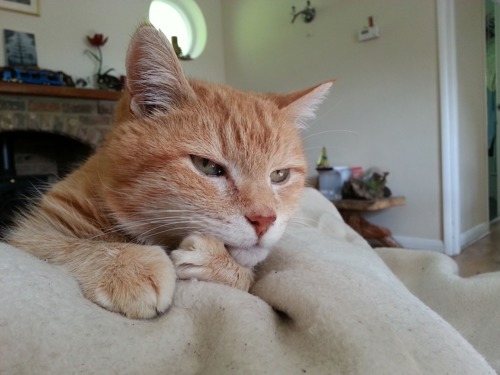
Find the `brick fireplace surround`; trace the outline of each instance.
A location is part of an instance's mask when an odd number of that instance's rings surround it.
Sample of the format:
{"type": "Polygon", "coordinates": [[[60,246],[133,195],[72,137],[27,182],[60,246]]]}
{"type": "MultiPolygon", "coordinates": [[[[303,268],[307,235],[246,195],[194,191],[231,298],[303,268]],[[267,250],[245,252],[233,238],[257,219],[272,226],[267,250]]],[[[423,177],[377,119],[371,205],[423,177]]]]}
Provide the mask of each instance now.
{"type": "Polygon", "coordinates": [[[28,131],[43,132],[62,135],[79,141],[89,146],[93,149],[102,141],[105,133],[112,125],[115,101],[120,97],[120,92],[81,89],[65,87],[58,87],[31,85],[14,83],[0,83],[0,132],[13,131],[28,131]]]}

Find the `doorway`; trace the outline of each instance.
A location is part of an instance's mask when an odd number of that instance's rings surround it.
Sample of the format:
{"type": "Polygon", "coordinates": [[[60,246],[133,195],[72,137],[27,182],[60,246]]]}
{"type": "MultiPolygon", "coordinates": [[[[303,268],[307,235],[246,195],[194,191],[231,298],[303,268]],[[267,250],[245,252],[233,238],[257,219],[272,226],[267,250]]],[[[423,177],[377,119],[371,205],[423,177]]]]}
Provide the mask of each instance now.
{"type": "Polygon", "coordinates": [[[488,181],[489,203],[489,216],[490,222],[495,220],[498,216],[498,169],[496,143],[498,143],[496,137],[496,125],[497,121],[496,102],[496,62],[495,13],[495,5],[493,0],[485,0],[485,15],[486,61],[487,64],[486,69],[487,115],[488,151],[488,181]]]}
{"type": "Polygon", "coordinates": [[[499,133],[497,116],[498,118],[499,98],[497,96],[498,76],[497,72],[500,71],[500,59],[497,58],[498,51],[500,51],[500,38],[494,37],[500,34],[500,15],[500,6],[495,0],[485,0],[485,27],[486,49],[486,83],[487,103],[488,165],[489,221],[494,222],[500,220],[500,209],[499,205],[500,195],[500,140],[497,135],[499,133]]]}

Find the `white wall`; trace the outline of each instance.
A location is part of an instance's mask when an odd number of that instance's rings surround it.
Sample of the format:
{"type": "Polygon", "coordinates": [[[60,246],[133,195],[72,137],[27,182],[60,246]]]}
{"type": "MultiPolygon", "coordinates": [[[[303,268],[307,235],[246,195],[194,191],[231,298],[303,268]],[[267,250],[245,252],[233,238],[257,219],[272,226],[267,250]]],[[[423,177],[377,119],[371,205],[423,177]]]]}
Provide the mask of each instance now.
{"type": "MultiPolygon", "coordinates": [[[[131,35],[139,24],[147,20],[150,0],[63,0],[41,0],[41,16],[39,17],[0,10],[0,22],[2,33],[0,44],[0,66],[5,64],[3,29],[34,33],[37,47],[38,62],[40,67],[55,70],[61,70],[75,77],[87,77],[95,74],[95,64],[83,51],[89,48],[85,36],[101,33],[109,37],[107,44],[102,48],[104,57],[104,68],[114,67],[116,75],[125,74],[124,62],[126,50],[131,35]]],[[[216,0],[197,1],[206,19],[208,35],[207,47],[201,56],[194,62],[183,62],[183,66],[188,74],[221,82],[225,81],[222,40],[220,1],[216,0]]]]}
{"type": "Polygon", "coordinates": [[[462,241],[466,243],[489,230],[488,221],[488,186],[486,182],[487,176],[487,148],[486,83],[485,16],[484,1],[456,0],[455,4],[457,39],[457,59],[458,93],[457,97],[459,110],[458,117],[460,167],[461,211],[461,218],[460,225],[462,233],[462,241]]]}
{"type": "Polygon", "coordinates": [[[222,83],[226,82],[225,73],[225,67],[223,41],[222,17],[220,0],[196,0],[199,6],[204,15],[207,25],[207,45],[203,53],[196,60],[192,61],[182,62],[184,70],[188,76],[199,79],[222,83]]]}
{"type": "MultiPolygon", "coordinates": [[[[405,246],[443,250],[439,90],[436,0],[316,0],[312,2],[317,11],[317,18],[309,25],[297,20],[292,26],[290,13],[291,5],[301,7],[302,3],[291,0],[276,1],[258,0],[222,0],[227,82],[242,89],[260,91],[287,91],[301,88],[332,78],[338,79],[331,94],[306,134],[306,147],[311,175],[315,173],[315,162],[322,146],[328,147],[330,162],[337,165],[377,166],[390,172],[389,185],[394,194],[406,196],[408,205],[369,215],[372,222],[389,227],[405,246]],[[373,16],[380,29],[380,39],[361,43],[357,41],[356,34],[367,22],[368,16],[373,16]]],[[[485,173],[477,154],[483,151],[479,143],[485,135],[483,130],[474,131],[485,125],[482,104],[483,97],[477,84],[480,70],[474,78],[459,77],[462,90],[472,83],[474,89],[464,93],[459,102],[465,105],[460,116],[460,132],[465,137],[473,136],[472,146],[467,138],[462,139],[462,162],[466,163],[461,187],[467,196],[463,202],[462,230],[466,231],[484,222],[488,207],[473,202],[485,189],[478,186],[485,173]],[[470,103],[466,103],[470,96],[475,96],[470,103]]],[[[480,55],[470,63],[467,59],[468,53],[481,54],[480,40],[463,38],[472,28],[477,35],[478,1],[456,0],[463,3],[458,17],[465,22],[470,11],[475,22],[457,38],[461,49],[459,70],[466,75],[479,68],[480,55]]]]}

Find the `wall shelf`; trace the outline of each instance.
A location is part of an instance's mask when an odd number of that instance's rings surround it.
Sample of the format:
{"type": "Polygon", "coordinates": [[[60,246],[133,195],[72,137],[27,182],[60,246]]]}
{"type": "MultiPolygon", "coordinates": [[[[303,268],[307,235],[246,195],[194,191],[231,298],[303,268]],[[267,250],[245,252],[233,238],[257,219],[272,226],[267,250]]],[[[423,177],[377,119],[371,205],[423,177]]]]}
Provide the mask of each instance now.
{"type": "Polygon", "coordinates": [[[0,82],[0,94],[30,95],[39,96],[74,98],[100,100],[117,100],[121,97],[121,92],[115,91],[111,91],[79,88],[63,86],[53,86],[16,83],[0,82]]]}

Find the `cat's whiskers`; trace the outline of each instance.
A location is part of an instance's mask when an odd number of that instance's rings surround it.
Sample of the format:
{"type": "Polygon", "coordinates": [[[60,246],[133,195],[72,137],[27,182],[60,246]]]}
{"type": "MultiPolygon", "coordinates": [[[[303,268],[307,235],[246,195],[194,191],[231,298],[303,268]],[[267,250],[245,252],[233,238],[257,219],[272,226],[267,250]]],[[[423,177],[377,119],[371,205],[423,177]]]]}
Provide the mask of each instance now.
{"type": "Polygon", "coordinates": [[[152,230],[153,229],[160,227],[175,226],[173,225],[182,224],[193,224],[193,220],[175,220],[177,221],[172,221],[168,222],[164,221],[144,222],[133,222],[116,225],[117,229],[126,230],[130,230],[139,228],[144,227],[149,228],[152,224],[153,226],[152,230]]]}
{"type": "Polygon", "coordinates": [[[305,222],[317,223],[317,221],[319,220],[308,217],[298,216],[293,216],[289,219],[289,223],[290,222],[297,220],[301,220],[305,222]]]}
{"type": "Polygon", "coordinates": [[[193,210],[171,210],[167,209],[163,210],[155,209],[149,210],[142,210],[139,212],[129,214],[130,217],[147,216],[158,218],[181,217],[190,217],[197,212],[193,210]],[[179,215],[183,213],[185,215],[179,215]]]}
{"type": "Polygon", "coordinates": [[[157,227],[145,232],[140,234],[138,238],[144,241],[148,241],[160,235],[161,235],[174,231],[181,231],[192,230],[193,234],[195,232],[201,234],[208,234],[208,232],[202,229],[201,229],[197,226],[180,226],[182,227],[178,227],[167,229],[165,229],[161,227],[157,227]]]}
{"type": "Polygon", "coordinates": [[[139,236],[141,237],[145,237],[156,236],[157,234],[161,234],[170,232],[175,231],[192,230],[198,232],[206,232],[198,226],[194,225],[186,225],[182,226],[178,226],[171,228],[169,228],[165,226],[161,226],[153,228],[150,230],[140,234],[139,236]]]}
{"type": "Polygon", "coordinates": [[[155,230],[162,227],[179,224],[191,224],[196,222],[190,217],[186,217],[181,220],[181,218],[150,219],[147,219],[118,224],[112,227],[105,229],[101,233],[91,237],[88,237],[89,240],[93,240],[101,237],[115,233],[119,233],[119,234],[135,232],[134,228],[135,229],[145,226],[149,227],[152,224],[156,226],[150,229],[146,232],[139,234],[141,236],[150,231],[155,230]],[[168,222],[164,219],[172,219],[168,222]],[[157,224],[164,224],[162,225],[156,225],[157,224]]]}
{"type": "Polygon", "coordinates": [[[351,130],[339,129],[329,129],[331,130],[326,130],[313,133],[306,136],[301,139],[304,141],[305,141],[313,137],[325,134],[332,133],[346,133],[360,136],[362,134],[359,132],[351,130]]]}
{"type": "Polygon", "coordinates": [[[98,152],[95,157],[96,157],[96,168],[95,168],[98,179],[102,186],[106,189],[113,192],[117,192],[117,191],[112,189],[104,183],[104,181],[101,174],[99,163],[100,157],[101,156],[98,152]]]}
{"type": "Polygon", "coordinates": [[[127,232],[132,231],[135,229],[142,227],[148,227],[153,225],[153,227],[144,232],[140,233],[140,236],[144,236],[151,232],[159,230],[163,230],[170,227],[167,231],[184,228],[187,227],[178,227],[181,225],[190,224],[192,228],[201,228],[206,223],[202,220],[200,220],[204,218],[198,218],[195,216],[187,216],[181,217],[153,218],[133,221],[117,225],[117,227],[127,232]]]}
{"type": "Polygon", "coordinates": [[[195,212],[194,210],[178,209],[155,209],[153,210],[143,210],[140,212],[134,214],[138,215],[140,214],[155,213],[173,213],[186,212],[190,213],[195,212]]]}
{"type": "Polygon", "coordinates": [[[289,224],[295,224],[300,225],[306,227],[316,227],[318,221],[313,219],[302,217],[294,217],[289,220],[289,224]]]}
{"type": "MultiPolygon", "coordinates": [[[[161,212],[150,211],[149,214],[153,214],[148,217],[143,217],[139,219],[134,220],[135,222],[153,220],[159,220],[180,219],[184,219],[182,218],[188,219],[194,217],[192,216],[196,216],[195,213],[189,212],[190,215],[180,215],[168,216],[158,215],[158,213],[162,213],[164,214],[168,212],[161,212]]],[[[129,215],[132,220],[134,216],[143,216],[148,211],[143,211],[145,212],[140,212],[133,214],[129,215]]]]}
{"type": "Polygon", "coordinates": [[[149,227],[154,224],[156,228],[160,224],[165,226],[170,225],[190,223],[196,222],[194,210],[184,209],[160,209],[143,210],[139,212],[129,214],[130,220],[124,223],[120,223],[116,224],[112,227],[102,230],[102,232],[88,239],[94,239],[115,233],[121,234],[135,232],[135,229],[142,227],[149,227]],[[152,215],[149,217],[143,217],[135,220],[134,217],[143,216],[145,215],[152,215]],[[165,216],[163,215],[174,214],[171,216],[165,216]],[[181,213],[184,215],[179,215],[181,213]]]}

